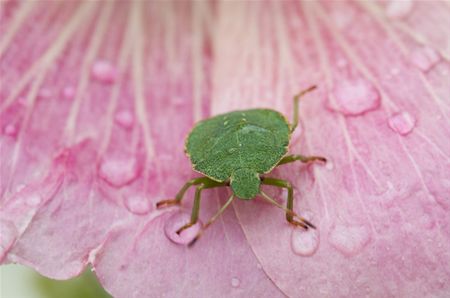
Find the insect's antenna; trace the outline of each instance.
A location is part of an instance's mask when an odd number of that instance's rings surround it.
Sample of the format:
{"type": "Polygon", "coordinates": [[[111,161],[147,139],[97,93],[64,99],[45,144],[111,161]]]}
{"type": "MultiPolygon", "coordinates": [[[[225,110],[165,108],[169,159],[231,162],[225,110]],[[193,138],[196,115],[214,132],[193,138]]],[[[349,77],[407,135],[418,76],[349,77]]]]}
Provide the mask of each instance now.
{"type": "Polygon", "coordinates": [[[233,193],[227,200],[225,204],[221,207],[217,213],[208,220],[208,221],[202,228],[195,237],[188,245],[190,247],[200,238],[205,230],[224,212],[227,207],[231,204],[235,197],[233,193]]]}
{"type": "Polygon", "coordinates": [[[261,189],[260,193],[263,198],[272,204],[283,210],[288,214],[298,218],[304,224],[303,228],[308,229],[308,227],[310,227],[316,229],[316,228],[314,225],[304,218],[300,216],[293,211],[288,209],[274,200],[274,199],[269,196],[264,192],[261,189]]]}

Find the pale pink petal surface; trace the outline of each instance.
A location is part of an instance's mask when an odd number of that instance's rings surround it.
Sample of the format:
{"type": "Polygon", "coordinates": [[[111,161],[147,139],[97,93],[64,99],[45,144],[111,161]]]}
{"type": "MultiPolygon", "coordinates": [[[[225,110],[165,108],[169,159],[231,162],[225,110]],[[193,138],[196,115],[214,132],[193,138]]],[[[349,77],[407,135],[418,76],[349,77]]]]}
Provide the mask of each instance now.
{"type": "MultiPolygon", "coordinates": [[[[450,295],[450,48],[450,6],[445,2],[247,2],[7,2],[1,2],[0,29],[0,147],[1,151],[0,180],[0,258],[3,263],[17,262],[31,266],[48,277],[64,279],[77,275],[90,263],[104,287],[115,297],[187,296],[202,297],[445,297],[450,295]],[[306,232],[289,226],[280,210],[259,199],[249,202],[236,201],[191,249],[185,246],[201,226],[197,225],[179,235],[174,232],[189,218],[193,192],[189,191],[182,206],[156,210],[155,202],[173,197],[185,181],[196,176],[184,152],[184,138],[196,121],[208,116],[237,109],[268,107],[292,116],[292,95],[315,83],[319,89],[307,95],[300,104],[302,124],[293,136],[290,152],[326,156],[328,164],[303,165],[296,163],[277,168],[270,176],[288,179],[295,187],[295,210],[313,222],[319,229],[306,232]]],[[[206,191],[202,200],[200,219],[204,222],[227,200],[227,190],[206,191]]],[[[267,188],[282,203],[287,193],[267,188]]]]}

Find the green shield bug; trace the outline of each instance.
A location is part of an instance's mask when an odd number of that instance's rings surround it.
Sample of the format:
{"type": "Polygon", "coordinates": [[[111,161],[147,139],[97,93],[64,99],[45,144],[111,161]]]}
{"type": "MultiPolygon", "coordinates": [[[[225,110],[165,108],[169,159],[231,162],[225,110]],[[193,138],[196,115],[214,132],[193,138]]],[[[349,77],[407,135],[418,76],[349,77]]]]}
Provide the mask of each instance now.
{"type": "Polygon", "coordinates": [[[315,161],[327,162],[324,157],[316,156],[287,155],[290,138],[298,123],[298,108],[299,100],[304,94],[314,90],[317,86],[312,86],[294,96],[294,104],[293,121],[291,125],[282,114],[274,110],[268,109],[254,109],[231,112],[206,119],[196,124],[186,139],[185,151],[192,163],[194,170],[205,176],[190,180],[183,186],[174,199],[157,202],[157,208],[181,203],[182,198],[189,187],[196,186],[194,202],[190,222],[179,229],[178,233],[195,224],[198,220],[200,205],[201,192],[205,189],[220,187],[231,187],[232,194],[220,209],[203,227],[189,245],[193,244],[200,237],[202,233],[232,202],[236,198],[249,201],[259,195],[271,203],[286,211],[286,218],[289,223],[306,229],[315,228],[313,224],[296,214],[293,210],[293,187],[289,181],[264,176],[278,166],[299,160],[304,163],[315,161]],[[287,189],[287,206],[283,207],[260,189],[261,185],[268,185],[287,189]]]}

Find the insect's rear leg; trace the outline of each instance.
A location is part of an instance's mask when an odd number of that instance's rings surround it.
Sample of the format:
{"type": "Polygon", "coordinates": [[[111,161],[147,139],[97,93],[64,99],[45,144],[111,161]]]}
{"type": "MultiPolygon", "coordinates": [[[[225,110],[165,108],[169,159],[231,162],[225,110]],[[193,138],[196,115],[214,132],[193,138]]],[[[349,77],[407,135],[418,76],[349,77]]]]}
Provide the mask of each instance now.
{"type": "Polygon", "coordinates": [[[185,184],[180,190],[175,197],[175,199],[164,200],[157,202],[156,207],[159,208],[175,205],[180,204],[181,200],[182,200],[184,195],[189,188],[190,187],[194,185],[198,185],[200,184],[207,183],[212,180],[206,177],[199,177],[201,178],[196,178],[192,179],[185,183],[185,184]]]}
{"type": "Polygon", "coordinates": [[[296,226],[299,226],[305,229],[311,228],[315,228],[315,226],[307,220],[302,217],[298,216],[293,210],[293,188],[290,182],[288,181],[274,178],[264,177],[261,182],[262,184],[276,186],[282,188],[286,188],[288,191],[286,211],[286,220],[290,223],[296,226]],[[299,217],[300,221],[294,219],[294,217],[299,217]]]}

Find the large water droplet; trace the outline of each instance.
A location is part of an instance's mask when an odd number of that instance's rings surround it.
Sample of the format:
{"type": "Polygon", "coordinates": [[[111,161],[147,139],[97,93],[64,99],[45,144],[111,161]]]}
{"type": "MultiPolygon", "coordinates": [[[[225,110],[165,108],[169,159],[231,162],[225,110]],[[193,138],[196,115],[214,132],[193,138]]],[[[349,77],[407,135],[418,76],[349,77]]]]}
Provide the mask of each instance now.
{"type": "Polygon", "coordinates": [[[326,161],[325,168],[328,170],[333,170],[334,168],[334,164],[332,160],[328,158],[327,159],[327,163],[326,161]]]}
{"type": "Polygon", "coordinates": [[[117,77],[117,71],[115,67],[108,61],[104,60],[98,60],[93,64],[92,69],[92,74],[93,78],[100,82],[108,84],[114,83],[116,81],[117,77]]]}
{"type": "Polygon", "coordinates": [[[101,163],[99,169],[99,176],[107,182],[113,186],[120,187],[130,183],[131,182],[136,179],[139,175],[138,167],[136,158],[132,157],[116,157],[114,158],[105,158],[101,163]]]}
{"type": "Polygon", "coordinates": [[[413,129],[415,127],[416,121],[414,117],[410,114],[407,112],[402,112],[395,114],[389,118],[388,123],[389,127],[394,131],[400,134],[401,135],[406,135],[410,133],[413,129]]]}
{"type": "Polygon", "coordinates": [[[51,97],[52,95],[52,91],[50,89],[46,88],[43,88],[39,90],[37,96],[40,99],[47,99],[51,97]]]}
{"type": "Polygon", "coordinates": [[[30,206],[35,206],[39,205],[42,201],[42,197],[40,195],[36,194],[32,194],[26,198],[26,203],[30,206]]]}
{"type": "Polygon", "coordinates": [[[115,122],[121,126],[128,129],[132,127],[133,127],[134,121],[134,117],[132,112],[128,110],[120,110],[122,111],[118,111],[115,115],[115,122]]]}
{"type": "Polygon", "coordinates": [[[349,115],[353,116],[360,115],[364,113],[378,108],[380,104],[380,94],[373,84],[366,80],[359,77],[358,79],[341,81],[335,85],[330,98],[330,108],[339,112],[345,115],[349,115]],[[336,102],[332,99],[336,99],[336,102]]]}
{"type": "Polygon", "coordinates": [[[174,214],[166,221],[164,229],[166,235],[169,239],[175,243],[180,244],[187,244],[191,242],[195,237],[200,230],[202,225],[200,221],[199,221],[194,225],[184,230],[179,234],[175,233],[180,228],[186,224],[190,222],[190,215],[186,213],[182,212],[178,212],[174,214]]]}
{"type": "Polygon", "coordinates": [[[311,256],[316,252],[319,245],[319,234],[318,230],[314,229],[303,230],[298,228],[294,229],[291,235],[291,246],[294,253],[301,256],[311,256]]]}
{"type": "Polygon", "coordinates": [[[15,225],[11,222],[9,221],[1,220],[0,223],[0,232],[1,230],[0,237],[0,261],[4,261],[3,260],[7,252],[11,247],[16,239],[17,235],[17,229],[15,225]]]}
{"type": "Polygon", "coordinates": [[[413,5],[412,1],[408,0],[400,0],[402,1],[394,0],[390,0],[386,7],[386,15],[392,18],[401,18],[405,17],[409,14],[412,9],[412,5],[413,5]]]}
{"type": "Polygon", "coordinates": [[[428,47],[421,47],[416,49],[410,54],[411,63],[421,70],[425,72],[429,71],[431,68],[439,62],[441,58],[439,54],[433,49],[428,47]]]}
{"type": "Polygon", "coordinates": [[[4,128],[4,134],[9,136],[13,137],[17,136],[18,130],[17,126],[14,124],[7,124],[4,128]]]}
{"type": "Polygon", "coordinates": [[[365,226],[336,225],[331,229],[328,240],[331,245],[344,255],[351,256],[356,254],[362,250],[370,241],[371,237],[370,232],[365,226]]]}
{"type": "Polygon", "coordinates": [[[151,205],[148,199],[144,196],[140,194],[132,194],[134,195],[129,195],[125,197],[125,205],[128,210],[133,213],[139,215],[143,215],[149,212],[150,210],[151,205]]]}
{"type": "Polygon", "coordinates": [[[241,282],[237,277],[233,277],[231,280],[231,286],[235,288],[238,288],[239,287],[241,282]]]}
{"type": "Polygon", "coordinates": [[[76,92],[74,87],[72,86],[67,86],[62,90],[62,94],[65,99],[69,99],[69,100],[74,98],[76,92]]]}

